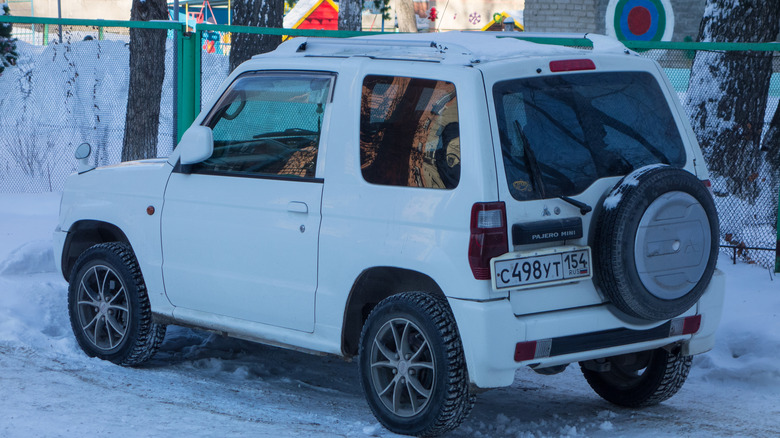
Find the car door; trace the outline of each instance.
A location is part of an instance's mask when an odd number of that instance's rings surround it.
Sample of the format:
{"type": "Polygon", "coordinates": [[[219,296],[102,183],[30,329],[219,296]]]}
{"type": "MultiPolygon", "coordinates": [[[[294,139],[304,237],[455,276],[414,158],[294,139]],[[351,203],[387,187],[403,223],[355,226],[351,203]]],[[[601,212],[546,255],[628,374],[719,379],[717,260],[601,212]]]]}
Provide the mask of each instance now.
{"type": "Polygon", "coordinates": [[[317,177],[317,160],[323,123],[334,79],[331,74],[298,72],[257,72],[238,76],[202,123],[212,128],[215,149],[210,159],[189,168],[177,165],[167,185],[162,218],[163,274],[167,296],[175,306],[243,320],[310,332],[314,325],[314,301],[317,284],[317,257],[323,180],[317,177]]]}

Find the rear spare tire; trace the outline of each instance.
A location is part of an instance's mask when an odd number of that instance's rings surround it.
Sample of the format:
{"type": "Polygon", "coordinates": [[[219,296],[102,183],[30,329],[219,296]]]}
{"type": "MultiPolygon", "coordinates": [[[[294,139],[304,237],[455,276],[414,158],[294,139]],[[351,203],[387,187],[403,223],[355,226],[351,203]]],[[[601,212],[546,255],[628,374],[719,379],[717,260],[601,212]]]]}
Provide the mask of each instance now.
{"type": "Polygon", "coordinates": [[[598,220],[595,238],[596,280],[599,287],[617,308],[631,316],[649,320],[660,320],[672,318],[686,311],[697,302],[710,282],[717,260],[719,224],[714,202],[707,188],[692,174],[684,170],[663,165],[653,165],[638,169],[620,181],[605,200],[598,220]]]}

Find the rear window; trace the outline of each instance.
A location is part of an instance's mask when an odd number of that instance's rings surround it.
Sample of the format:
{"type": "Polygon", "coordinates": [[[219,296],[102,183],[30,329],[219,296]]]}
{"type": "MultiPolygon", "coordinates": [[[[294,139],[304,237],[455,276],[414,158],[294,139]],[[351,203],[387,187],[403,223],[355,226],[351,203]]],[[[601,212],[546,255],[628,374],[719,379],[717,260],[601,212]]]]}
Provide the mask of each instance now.
{"type": "Polygon", "coordinates": [[[670,109],[656,80],[651,74],[642,72],[611,72],[574,74],[511,80],[496,83],[493,88],[504,165],[510,192],[515,199],[522,200],[574,195],[582,192],[599,178],[624,175],[645,165],[660,163],[681,167],[685,164],[684,146],[670,109]]]}

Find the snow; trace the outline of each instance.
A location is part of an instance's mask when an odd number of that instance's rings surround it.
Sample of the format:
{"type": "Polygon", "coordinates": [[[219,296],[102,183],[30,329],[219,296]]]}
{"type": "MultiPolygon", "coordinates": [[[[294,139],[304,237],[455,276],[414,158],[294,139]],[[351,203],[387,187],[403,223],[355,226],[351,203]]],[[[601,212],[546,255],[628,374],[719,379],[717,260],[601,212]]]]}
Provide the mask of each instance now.
{"type": "MultiPolygon", "coordinates": [[[[393,40],[420,41],[434,41],[441,47],[452,45],[451,49],[456,53],[460,48],[464,48],[472,53],[482,62],[504,59],[504,58],[522,56],[564,55],[581,54],[580,50],[568,47],[534,43],[520,40],[510,37],[497,37],[489,33],[485,33],[465,31],[448,31],[450,32],[407,34],[396,34],[392,36],[393,40]]],[[[388,35],[375,35],[358,38],[365,39],[388,39],[388,35]]]]}
{"type": "Polygon", "coordinates": [[[628,187],[632,187],[638,185],[639,181],[639,177],[651,170],[660,167],[667,166],[664,164],[651,164],[653,165],[648,165],[635,170],[630,174],[623,178],[619,185],[614,188],[607,197],[604,202],[604,206],[607,210],[611,210],[617,207],[622,199],[622,195],[628,187]]]}
{"type": "MultiPolygon", "coordinates": [[[[59,194],[38,194],[0,194],[0,414],[0,437],[69,437],[99,435],[123,437],[215,436],[298,437],[393,437],[373,417],[362,396],[355,363],[336,358],[313,356],[172,326],[160,351],[147,365],[129,369],[84,356],[73,339],[66,309],[66,284],[53,265],[50,238],[57,221],[59,194]]],[[[645,409],[619,409],[594,395],[574,365],[556,376],[540,376],[527,369],[519,370],[512,386],[479,394],[473,414],[450,437],[674,437],[678,436],[753,437],[775,436],[780,428],[780,285],[770,272],[750,264],[734,264],[723,256],[718,267],[726,272],[727,289],[725,311],[713,351],[696,357],[687,383],[677,395],[665,403],[645,409]]]]}

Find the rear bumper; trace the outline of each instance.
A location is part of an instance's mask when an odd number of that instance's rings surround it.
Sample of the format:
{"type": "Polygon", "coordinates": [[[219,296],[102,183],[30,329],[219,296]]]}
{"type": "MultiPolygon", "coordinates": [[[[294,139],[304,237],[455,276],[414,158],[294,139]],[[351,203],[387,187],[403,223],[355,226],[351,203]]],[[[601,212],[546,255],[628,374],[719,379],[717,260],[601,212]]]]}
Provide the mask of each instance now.
{"type": "Polygon", "coordinates": [[[714,337],[722,312],[725,284],[722,273],[716,270],[708,289],[698,303],[680,316],[701,315],[701,326],[694,335],[675,335],[669,321],[646,323],[639,321],[627,322],[623,316],[609,304],[516,317],[508,300],[501,300],[484,302],[450,299],[450,304],[456,319],[462,340],[471,382],[480,388],[489,388],[507,386],[513,382],[515,370],[527,365],[543,367],[559,365],[658,348],[677,342],[682,344],[684,354],[696,354],[708,351],[714,345],[714,337]],[[536,357],[530,360],[515,361],[515,350],[518,343],[538,340],[536,357]]]}

